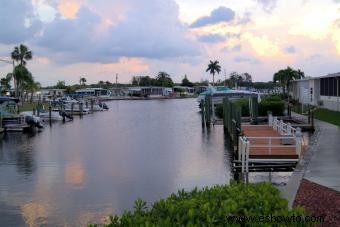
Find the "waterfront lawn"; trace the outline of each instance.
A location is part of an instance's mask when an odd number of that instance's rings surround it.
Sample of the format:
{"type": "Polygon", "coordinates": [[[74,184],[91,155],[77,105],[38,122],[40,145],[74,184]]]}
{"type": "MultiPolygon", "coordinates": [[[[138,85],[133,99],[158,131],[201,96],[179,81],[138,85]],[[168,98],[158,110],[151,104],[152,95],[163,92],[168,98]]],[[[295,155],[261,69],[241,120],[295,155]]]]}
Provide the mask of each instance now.
{"type": "Polygon", "coordinates": [[[317,119],[330,123],[335,125],[340,126],[340,112],[330,110],[321,108],[317,108],[314,112],[314,117],[317,119]]]}
{"type": "MultiPolygon", "coordinates": [[[[29,111],[33,111],[33,109],[36,109],[38,104],[38,102],[22,102],[24,103],[20,103],[18,106],[19,108],[19,112],[29,111]]],[[[41,104],[47,106],[50,104],[46,103],[41,104]]]]}
{"type": "MultiPolygon", "coordinates": [[[[233,182],[229,185],[217,185],[200,189],[195,188],[191,191],[187,191],[181,190],[165,199],[161,199],[148,208],[146,202],[140,199],[136,200],[133,211],[126,211],[120,216],[111,216],[108,223],[104,226],[110,227],[119,226],[249,226],[271,226],[277,224],[280,226],[296,226],[293,219],[286,223],[277,223],[272,218],[272,222],[255,219],[261,216],[266,217],[276,216],[301,217],[298,226],[309,226],[312,224],[301,218],[306,216],[305,210],[301,207],[296,207],[290,210],[288,208],[288,204],[287,200],[281,197],[278,189],[268,183],[246,184],[233,182]],[[242,220],[246,217],[256,217],[252,220],[242,220]]],[[[98,226],[94,224],[90,226],[98,226]]]]}

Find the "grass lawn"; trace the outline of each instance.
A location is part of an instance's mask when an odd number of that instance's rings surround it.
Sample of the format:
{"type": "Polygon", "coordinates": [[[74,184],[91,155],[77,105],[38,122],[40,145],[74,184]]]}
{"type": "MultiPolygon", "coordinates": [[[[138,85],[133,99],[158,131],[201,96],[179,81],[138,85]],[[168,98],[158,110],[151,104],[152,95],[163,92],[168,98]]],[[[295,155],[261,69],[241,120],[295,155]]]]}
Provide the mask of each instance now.
{"type": "Polygon", "coordinates": [[[334,124],[338,126],[340,126],[340,112],[328,110],[328,109],[319,108],[314,111],[314,116],[315,118],[329,123],[334,124]]]}
{"type": "MultiPolygon", "coordinates": [[[[22,106],[21,102],[19,105],[19,110],[20,112],[27,111],[34,111],[32,110],[37,108],[37,104],[39,103],[35,102],[24,102],[22,106]]],[[[46,107],[48,107],[49,104],[48,103],[44,103],[42,104],[46,107]]]]}

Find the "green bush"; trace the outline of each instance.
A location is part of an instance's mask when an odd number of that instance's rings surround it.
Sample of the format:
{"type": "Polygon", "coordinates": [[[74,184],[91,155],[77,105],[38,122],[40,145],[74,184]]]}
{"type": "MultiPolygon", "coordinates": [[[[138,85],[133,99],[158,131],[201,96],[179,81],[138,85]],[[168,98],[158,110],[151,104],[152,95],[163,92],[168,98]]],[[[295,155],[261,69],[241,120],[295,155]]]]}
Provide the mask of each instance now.
{"type": "Polygon", "coordinates": [[[248,98],[244,98],[242,99],[238,99],[234,100],[234,104],[235,103],[241,107],[241,116],[244,117],[250,116],[249,111],[249,100],[248,98]]]}
{"type": "Polygon", "coordinates": [[[273,116],[283,116],[285,107],[284,101],[271,101],[263,100],[259,103],[258,108],[259,117],[260,116],[267,116],[268,111],[272,112],[273,116]]]}
{"type": "Polygon", "coordinates": [[[217,106],[216,104],[215,111],[215,115],[220,118],[223,118],[223,105],[222,104],[218,104],[217,106]]]}
{"type": "MultiPolygon", "coordinates": [[[[285,103],[284,102],[279,95],[271,95],[273,96],[268,96],[264,97],[260,103],[258,105],[258,112],[259,116],[267,116],[267,112],[270,111],[275,116],[283,116],[285,107],[285,103]]],[[[247,98],[244,98],[240,99],[236,99],[232,101],[241,107],[241,115],[242,117],[246,117],[250,116],[249,111],[249,99],[247,98]]],[[[222,118],[223,118],[223,106],[221,105],[217,105],[215,109],[215,113],[217,117],[222,118]]]]}
{"type": "MultiPolygon", "coordinates": [[[[267,111],[271,111],[274,116],[282,116],[284,112],[285,105],[283,100],[282,102],[282,98],[278,95],[270,95],[272,96],[268,96],[264,97],[258,105],[258,115],[261,116],[267,116],[267,111]]],[[[237,99],[233,101],[241,107],[241,113],[242,117],[246,117],[250,116],[249,111],[249,100],[248,98],[245,98],[241,99],[237,99]]]]}
{"type": "MultiPolygon", "coordinates": [[[[117,226],[274,226],[294,226],[294,223],[287,223],[251,222],[247,223],[237,222],[233,223],[226,217],[247,216],[290,216],[294,215],[305,216],[305,212],[303,208],[299,207],[289,210],[285,199],[281,198],[279,190],[268,183],[244,184],[232,182],[231,185],[218,185],[208,188],[198,189],[196,188],[189,192],[182,190],[178,191],[177,194],[171,194],[168,198],[159,200],[153,204],[151,208],[147,208],[146,203],[139,199],[135,202],[134,211],[126,211],[120,216],[111,216],[109,222],[106,226],[110,227],[117,226]]],[[[298,226],[309,226],[303,219],[298,226]]]]}
{"type": "Polygon", "coordinates": [[[266,101],[270,101],[268,102],[273,101],[282,101],[283,99],[282,95],[271,95],[263,97],[262,101],[263,100],[266,101]]]}

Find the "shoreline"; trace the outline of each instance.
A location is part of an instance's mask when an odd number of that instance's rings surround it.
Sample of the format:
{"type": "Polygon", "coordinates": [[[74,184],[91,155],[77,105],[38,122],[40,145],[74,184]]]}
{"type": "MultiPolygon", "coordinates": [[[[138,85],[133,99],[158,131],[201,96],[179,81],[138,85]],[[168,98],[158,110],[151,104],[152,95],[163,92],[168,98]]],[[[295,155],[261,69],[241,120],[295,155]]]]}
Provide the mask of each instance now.
{"type": "Polygon", "coordinates": [[[151,97],[134,97],[116,96],[112,96],[114,97],[103,98],[99,98],[103,101],[108,101],[125,100],[161,100],[178,99],[182,99],[197,98],[197,96],[183,97],[151,97]]]}

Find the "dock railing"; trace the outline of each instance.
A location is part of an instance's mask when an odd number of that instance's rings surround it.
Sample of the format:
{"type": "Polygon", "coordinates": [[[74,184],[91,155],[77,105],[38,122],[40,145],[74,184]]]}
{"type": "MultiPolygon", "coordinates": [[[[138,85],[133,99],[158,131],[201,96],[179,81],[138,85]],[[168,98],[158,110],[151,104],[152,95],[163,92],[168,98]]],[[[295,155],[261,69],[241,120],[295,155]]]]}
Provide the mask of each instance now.
{"type": "Polygon", "coordinates": [[[295,153],[299,158],[301,154],[301,146],[302,146],[300,137],[290,136],[282,136],[280,137],[246,137],[246,139],[250,142],[249,147],[261,150],[262,155],[263,154],[270,155],[275,154],[276,151],[279,150],[283,152],[288,151],[286,152],[293,150],[290,148],[294,148],[295,153]]]}
{"type": "Polygon", "coordinates": [[[296,162],[300,159],[301,155],[302,147],[302,137],[300,134],[299,129],[297,135],[297,136],[268,137],[250,137],[240,136],[238,146],[238,159],[241,163],[241,173],[249,173],[249,162],[253,161],[260,162],[296,162]],[[269,156],[275,153],[275,150],[279,150],[284,153],[281,155],[292,155],[292,150],[295,151],[296,158],[285,158],[279,157],[275,158],[275,155],[269,158],[250,158],[250,148],[256,149],[260,149],[261,155],[265,156],[267,155],[269,156]],[[285,150],[288,152],[285,154],[285,150]]]}
{"type": "Polygon", "coordinates": [[[268,125],[271,127],[281,135],[290,135],[295,136],[296,130],[294,127],[292,127],[290,123],[284,123],[283,120],[278,120],[278,118],[277,117],[273,117],[270,113],[268,116],[268,125]]]}
{"type": "Polygon", "coordinates": [[[250,143],[245,136],[240,136],[239,139],[239,143],[238,158],[240,162],[241,160],[241,172],[244,173],[248,173],[249,171],[249,155],[250,143]]]}

